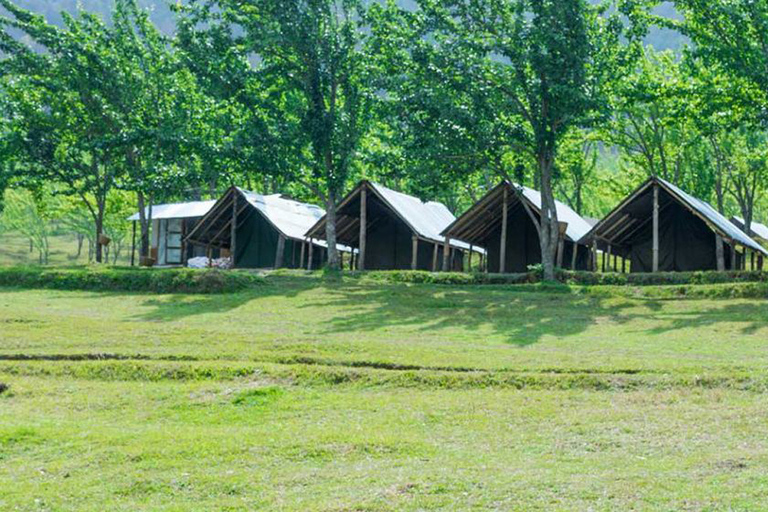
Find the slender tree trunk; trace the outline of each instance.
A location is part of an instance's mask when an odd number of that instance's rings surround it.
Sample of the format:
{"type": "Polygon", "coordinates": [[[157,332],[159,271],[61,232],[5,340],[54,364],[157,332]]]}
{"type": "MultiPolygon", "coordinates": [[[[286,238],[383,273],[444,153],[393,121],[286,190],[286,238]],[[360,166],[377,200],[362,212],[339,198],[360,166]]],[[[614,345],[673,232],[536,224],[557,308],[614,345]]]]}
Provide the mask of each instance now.
{"type": "Polygon", "coordinates": [[[326,239],[328,246],[328,261],[327,265],[330,270],[340,270],[340,264],[339,255],[337,247],[337,238],[336,223],[337,219],[336,202],[336,193],[330,190],[326,202],[326,239]]]}
{"type": "Polygon", "coordinates": [[[138,201],[140,232],[140,258],[148,258],[150,251],[150,239],[151,209],[151,204],[148,213],[145,195],[142,191],[139,191],[137,197],[138,197],[138,201]]]}
{"type": "Polygon", "coordinates": [[[541,197],[540,242],[544,280],[551,281],[556,280],[555,267],[556,252],[559,238],[559,226],[556,207],[552,185],[552,171],[554,163],[554,150],[550,144],[540,150],[538,159],[540,174],[541,197]]]}
{"type": "Polygon", "coordinates": [[[77,234],[77,253],[76,258],[79,259],[82,253],[83,242],[84,240],[84,235],[80,234],[77,234]]]}
{"type": "Polygon", "coordinates": [[[101,243],[101,236],[103,233],[103,227],[104,205],[99,203],[98,208],[97,218],[95,220],[95,259],[97,263],[102,263],[103,259],[103,247],[101,243]]]}

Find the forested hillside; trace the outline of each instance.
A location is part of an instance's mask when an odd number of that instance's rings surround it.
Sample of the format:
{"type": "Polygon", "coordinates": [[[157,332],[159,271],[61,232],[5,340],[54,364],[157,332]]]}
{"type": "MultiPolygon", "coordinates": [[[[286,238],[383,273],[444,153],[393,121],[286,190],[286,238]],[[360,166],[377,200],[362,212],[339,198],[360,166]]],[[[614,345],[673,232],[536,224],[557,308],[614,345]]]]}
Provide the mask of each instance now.
{"type": "MultiPolygon", "coordinates": [[[[45,15],[48,19],[58,23],[61,19],[60,13],[64,11],[75,12],[79,4],[86,10],[103,13],[108,16],[113,4],[113,0],[16,0],[17,4],[23,7],[45,15]]],[[[153,9],[153,21],[166,33],[172,32],[174,27],[173,15],[170,11],[167,0],[139,0],[140,4],[153,9]]],[[[658,50],[676,49],[681,46],[683,39],[681,35],[671,31],[654,29],[648,37],[648,42],[658,50]]],[[[657,13],[667,17],[676,17],[675,8],[668,2],[657,8],[657,13]]],[[[414,4],[414,0],[399,0],[406,7],[414,4]]]]}

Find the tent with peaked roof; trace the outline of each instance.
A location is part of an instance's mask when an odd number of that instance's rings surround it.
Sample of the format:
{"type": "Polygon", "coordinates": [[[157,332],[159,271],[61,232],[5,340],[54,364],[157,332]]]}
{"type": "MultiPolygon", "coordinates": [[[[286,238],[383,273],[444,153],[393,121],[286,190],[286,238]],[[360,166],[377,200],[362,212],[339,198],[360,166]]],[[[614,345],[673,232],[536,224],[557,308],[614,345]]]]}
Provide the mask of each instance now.
{"type": "MultiPolygon", "coordinates": [[[[200,201],[154,205],[145,209],[145,218],[151,218],[150,237],[150,255],[156,265],[163,266],[169,266],[184,265],[189,258],[203,255],[198,248],[185,242],[185,238],[195,225],[213,206],[216,202],[214,199],[207,201],[200,201]]],[[[138,211],[127,220],[134,222],[131,261],[134,261],[136,241],[136,223],[141,219],[138,211]]]]}
{"type": "Polygon", "coordinates": [[[581,239],[583,243],[602,248],[609,253],[618,254],[631,261],[631,272],[683,271],[739,269],[744,260],[744,252],[748,250],[758,254],[761,260],[768,252],[710,205],[703,201],[690,195],[678,187],[658,177],[652,177],[645,182],[594,227],[581,239]]]}
{"type": "Polygon", "coordinates": [[[312,258],[313,268],[319,268],[323,260],[326,246],[324,242],[314,241],[311,249],[305,240],[304,233],[324,215],[324,210],[317,206],[294,201],[279,194],[261,195],[232,186],[199,222],[187,238],[188,242],[223,254],[234,255],[233,266],[243,268],[302,268],[312,258]]]}
{"type": "MultiPolygon", "coordinates": [[[[358,269],[378,270],[414,269],[435,271],[445,267],[455,270],[463,270],[464,252],[469,251],[469,246],[460,242],[451,242],[445,252],[445,238],[439,233],[454,220],[454,216],[443,204],[436,202],[425,202],[415,197],[396,191],[364,179],[337,205],[337,242],[359,249],[358,269]]],[[[326,218],[322,217],[305,235],[312,239],[326,239],[326,218]]]]}
{"type": "MultiPolygon", "coordinates": [[[[758,241],[764,243],[768,243],[768,227],[764,224],[757,222],[753,220],[751,224],[749,235],[758,241]]],[[[730,219],[738,228],[745,232],[745,222],[743,218],[739,217],[734,217],[730,219]]]]}
{"type": "MultiPolygon", "coordinates": [[[[541,195],[538,191],[517,185],[505,180],[495,187],[443,231],[443,235],[485,248],[487,252],[487,269],[491,272],[501,273],[512,272],[527,272],[528,266],[541,263],[541,253],[538,230],[531,216],[539,220],[541,207],[541,195]],[[508,213],[504,219],[504,210],[508,213]]],[[[579,249],[578,241],[590,230],[590,225],[567,205],[556,201],[558,219],[563,230],[557,258],[558,266],[583,270],[589,267],[590,252],[586,246],[579,249]]]]}

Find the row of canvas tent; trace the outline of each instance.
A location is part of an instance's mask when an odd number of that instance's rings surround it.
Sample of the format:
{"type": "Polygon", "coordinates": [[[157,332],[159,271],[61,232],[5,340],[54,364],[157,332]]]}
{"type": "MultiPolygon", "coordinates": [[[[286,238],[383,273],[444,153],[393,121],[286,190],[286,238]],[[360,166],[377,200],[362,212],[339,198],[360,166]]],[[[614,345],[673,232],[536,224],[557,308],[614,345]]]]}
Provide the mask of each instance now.
{"type": "MultiPolygon", "coordinates": [[[[503,181],[457,219],[442,203],[427,202],[369,181],[361,181],[337,206],[336,236],[339,250],[346,255],[351,268],[374,270],[461,270],[472,267],[472,256],[478,255],[480,268],[493,273],[517,273],[541,262],[537,225],[542,201],[538,191],[503,181]]],[[[707,204],[661,178],[650,178],[594,226],[566,205],[556,203],[561,236],[556,255],[558,267],[576,270],[597,270],[601,260],[603,270],[639,272],[743,269],[750,255],[752,268],[761,268],[768,251],[744,232],[740,219],[729,220],[707,204]]],[[[279,195],[259,195],[233,186],[217,201],[154,206],[152,212],[152,258],[157,265],[180,265],[194,257],[229,257],[235,268],[318,268],[323,265],[326,252],[326,217],[323,209],[279,195]]],[[[768,241],[768,227],[753,223],[750,234],[764,242],[768,241]]],[[[138,213],[129,220],[138,221],[138,213]]]]}

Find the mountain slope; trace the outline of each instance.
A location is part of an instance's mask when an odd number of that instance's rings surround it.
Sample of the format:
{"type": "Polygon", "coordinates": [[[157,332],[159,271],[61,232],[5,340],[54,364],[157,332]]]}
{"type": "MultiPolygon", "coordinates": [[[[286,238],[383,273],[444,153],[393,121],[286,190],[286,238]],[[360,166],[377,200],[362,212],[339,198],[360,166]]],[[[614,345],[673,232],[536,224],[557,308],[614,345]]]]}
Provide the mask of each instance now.
{"type": "MultiPolygon", "coordinates": [[[[22,7],[44,15],[54,23],[61,23],[60,12],[65,11],[72,13],[76,12],[78,4],[88,11],[97,12],[108,17],[113,4],[113,0],[16,0],[17,4],[22,7]]],[[[174,19],[166,0],[139,0],[140,5],[152,9],[152,20],[165,32],[171,34],[174,29],[174,19]]],[[[667,30],[654,29],[647,39],[648,43],[660,50],[670,49],[677,50],[684,44],[685,40],[680,34],[667,30]]],[[[657,14],[672,18],[677,16],[673,4],[669,2],[665,2],[656,9],[657,14]]],[[[414,0],[399,0],[402,5],[408,8],[415,5],[414,0]]],[[[599,0],[590,0],[594,2],[599,0]]]]}

